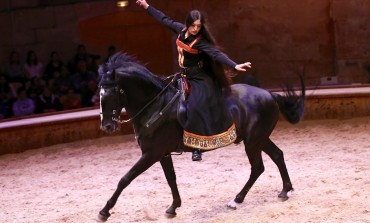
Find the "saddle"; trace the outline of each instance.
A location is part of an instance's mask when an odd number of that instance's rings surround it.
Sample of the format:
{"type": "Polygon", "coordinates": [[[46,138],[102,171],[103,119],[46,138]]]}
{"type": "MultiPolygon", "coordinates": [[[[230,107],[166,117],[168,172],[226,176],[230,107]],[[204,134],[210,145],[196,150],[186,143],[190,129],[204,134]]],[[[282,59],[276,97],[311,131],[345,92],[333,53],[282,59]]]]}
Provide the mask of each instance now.
{"type": "Polygon", "coordinates": [[[184,74],[180,74],[180,76],[177,80],[177,87],[180,91],[180,96],[178,104],[177,114],[177,118],[181,126],[185,126],[184,125],[187,119],[186,108],[186,100],[191,92],[191,86],[189,81],[184,74]]]}
{"type": "Polygon", "coordinates": [[[178,87],[180,91],[183,95],[185,100],[187,99],[191,92],[191,86],[189,81],[185,75],[181,74],[180,75],[180,76],[178,80],[177,79],[178,85],[178,87]]]}

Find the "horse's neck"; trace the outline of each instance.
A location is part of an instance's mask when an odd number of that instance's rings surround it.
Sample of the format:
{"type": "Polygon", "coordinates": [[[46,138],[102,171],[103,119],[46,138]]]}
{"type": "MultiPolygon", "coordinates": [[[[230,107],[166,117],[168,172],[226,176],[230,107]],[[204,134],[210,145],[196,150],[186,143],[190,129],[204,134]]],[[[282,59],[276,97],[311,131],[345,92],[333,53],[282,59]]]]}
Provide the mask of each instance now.
{"type": "Polygon", "coordinates": [[[164,120],[166,120],[174,114],[176,114],[175,106],[173,105],[177,104],[177,98],[173,96],[169,96],[165,94],[165,95],[157,98],[155,95],[154,100],[148,101],[147,107],[143,107],[142,114],[137,117],[137,118],[133,120],[133,125],[135,132],[136,138],[138,139],[142,136],[151,136],[158,128],[160,126],[164,123],[164,120]],[[170,97],[172,99],[167,99],[170,97]]]}
{"type": "Polygon", "coordinates": [[[143,86],[138,83],[139,84],[134,85],[132,83],[127,91],[128,99],[128,103],[126,107],[126,111],[130,116],[134,116],[138,114],[146,113],[151,107],[155,106],[156,102],[156,98],[158,94],[160,91],[160,89],[151,91],[152,92],[148,93],[147,86],[143,86]]]}

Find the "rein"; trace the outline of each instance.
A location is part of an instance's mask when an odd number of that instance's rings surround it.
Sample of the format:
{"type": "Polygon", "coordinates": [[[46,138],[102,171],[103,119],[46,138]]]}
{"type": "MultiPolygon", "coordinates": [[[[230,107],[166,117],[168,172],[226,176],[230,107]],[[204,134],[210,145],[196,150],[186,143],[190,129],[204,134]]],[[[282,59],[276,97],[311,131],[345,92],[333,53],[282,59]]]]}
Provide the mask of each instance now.
{"type": "MultiPolygon", "coordinates": [[[[174,81],[178,74],[180,74],[180,72],[178,73],[176,73],[170,76],[163,80],[166,80],[170,78],[172,78],[170,82],[153,98],[145,105],[132,117],[128,119],[124,120],[120,120],[120,118],[119,114],[116,114],[117,110],[113,110],[113,115],[112,120],[121,124],[129,122],[133,120],[139,116],[144,110],[157,100],[174,81]]],[[[171,100],[169,104],[172,103],[179,94],[179,92],[177,92],[173,98],[171,100]]],[[[167,110],[168,105],[166,105],[164,109],[159,113],[159,115],[163,115],[164,110],[167,110]]],[[[124,90],[120,89],[120,93],[124,94],[124,90]]],[[[150,123],[149,123],[151,120],[145,125],[148,127],[149,127],[150,123]]]]}

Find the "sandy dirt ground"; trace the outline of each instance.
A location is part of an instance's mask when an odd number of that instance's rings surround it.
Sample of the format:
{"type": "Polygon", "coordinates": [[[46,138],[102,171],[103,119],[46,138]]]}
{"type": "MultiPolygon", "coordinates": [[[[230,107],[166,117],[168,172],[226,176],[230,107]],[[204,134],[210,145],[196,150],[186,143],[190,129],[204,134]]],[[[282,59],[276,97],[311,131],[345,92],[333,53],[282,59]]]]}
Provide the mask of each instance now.
{"type": "MultiPolygon", "coordinates": [[[[284,152],[286,162],[294,188],[289,200],[282,202],[276,197],[283,187],[276,165],[264,154],[265,171],[250,191],[245,200],[236,210],[227,209],[226,205],[241,189],[249,176],[250,167],[242,145],[234,145],[206,153],[201,162],[192,162],[190,153],[173,157],[179,190],[182,197],[182,207],[177,209],[177,217],[168,220],[163,213],[173,201],[161,167],[157,164],[133,181],[123,192],[115,207],[111,211],[112,215],[108,221],[113,223],[132,222],[164,223],[169,222],[185,223],[190,222],[212,223],[243,222],[247,223],[282,222],[334,222],[370,222],[370,117],[345,120],[304,121],[295,126],[280,121],[271,138],[284,152]]],[[[137,160],[141,153],[133,135],[117,136],[64,144],[29,151],[19,154],[11,154],[0,156],[0,222],[33,223],[67,222],[80,223],[96,222],[96,216],[114,191],[119,180],[137,160]]]]}

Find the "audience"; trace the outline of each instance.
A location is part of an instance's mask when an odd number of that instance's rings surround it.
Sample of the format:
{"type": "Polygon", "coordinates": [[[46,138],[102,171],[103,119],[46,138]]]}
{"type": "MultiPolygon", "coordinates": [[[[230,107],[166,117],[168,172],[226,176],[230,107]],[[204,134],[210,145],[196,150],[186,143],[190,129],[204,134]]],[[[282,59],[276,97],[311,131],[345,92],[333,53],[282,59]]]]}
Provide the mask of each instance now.
{"type": "MultiPolygon", "coordinates": [[[[38,59],[37,53],[32,50],[28,51],[25,63],[22,63],[19,52],[14,50],[9,55],[9,60],[4,66],[3,74],[0,70],[0,119],[16,117],[22,117],[34,114],[41,114],[64,110],[76,109],[84,107],[99,106],[99,98],[97,82],[98,76],[97,72],[98,68],[97,61],[101,56],[87,53],[85,45],[81,44],[76,47],[77,51],[73,58],[66,64],[61,60],[58,52],[54,50],[50,54],[50,58],[45,67],[38,59]]],[[[115,46],[109,46],[108,51],[107,58],[116,52],[115,46]]]]}
{"type": "Polygon", "coordinates": [[[59,111],[63,110],[63,107],[59,100],[59,98],[54,95],[49,87],[45,87],[43,90],[43,93],[37,98],[36,103],[36,108],[35,112],[36,114],[47,113],[52,112],[59,111]]]}

